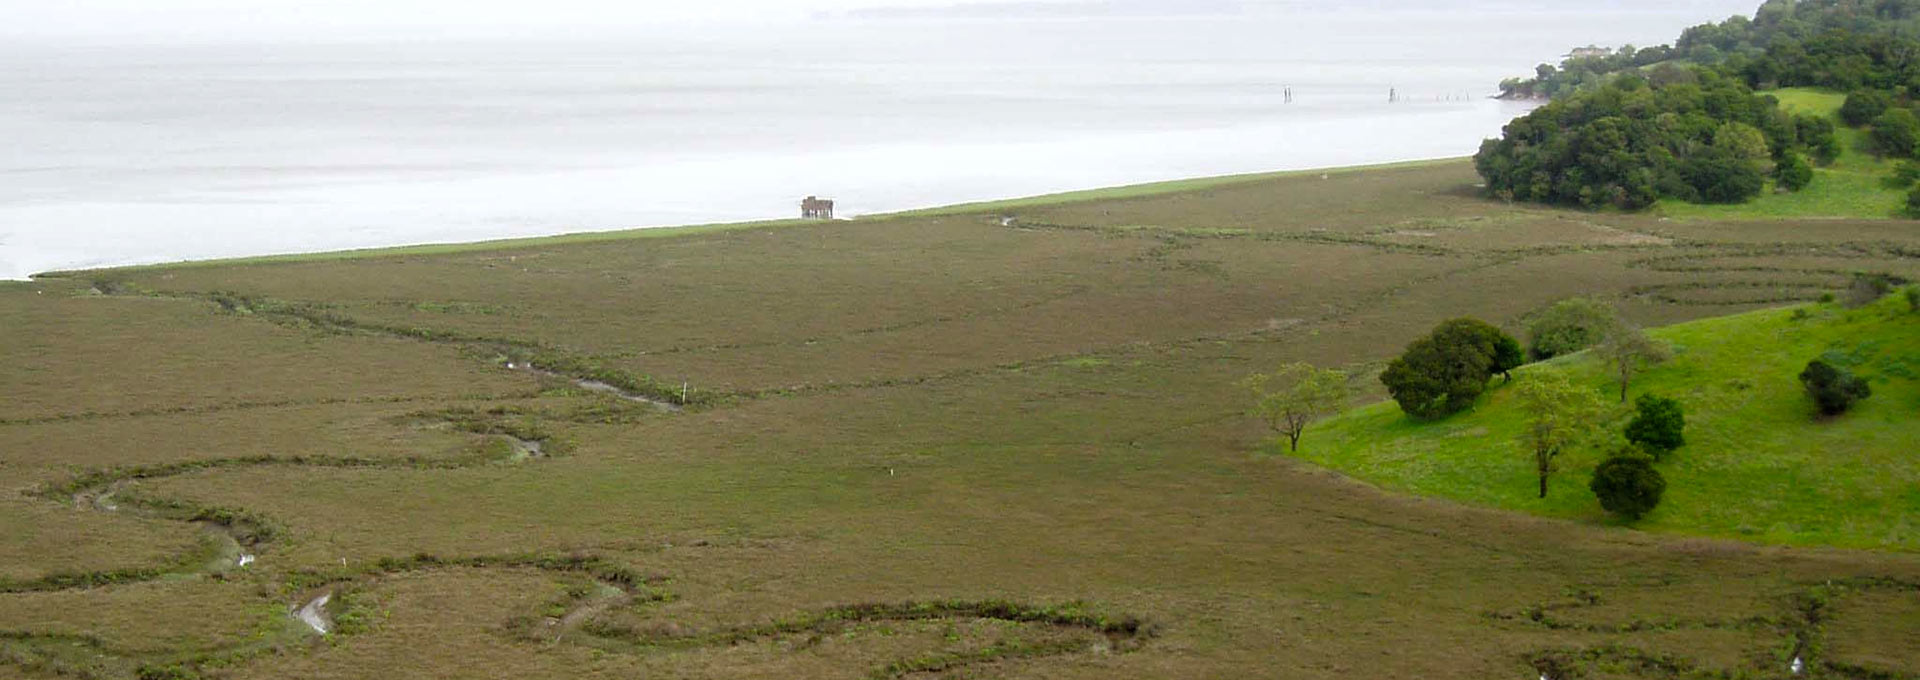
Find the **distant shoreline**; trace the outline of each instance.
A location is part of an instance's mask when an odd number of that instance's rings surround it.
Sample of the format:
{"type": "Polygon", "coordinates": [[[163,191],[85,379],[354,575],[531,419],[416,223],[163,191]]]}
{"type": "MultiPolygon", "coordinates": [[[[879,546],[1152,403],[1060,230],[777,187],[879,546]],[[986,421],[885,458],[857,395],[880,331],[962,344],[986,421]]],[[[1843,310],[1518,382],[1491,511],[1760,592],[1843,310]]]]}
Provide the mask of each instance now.
{"type": "MultiPolygon", "coordinates": [[[[197,267],[346,260],[369,258],[495,251],[544,246],[658,238],[736,230],[830,224],[834,222],[794,218],[723,223],[634,227],[464,242],[409,244],[329,251],[297,252],[75,269],[53,270],[29,274],[27,281],[46,279],[67,279],[100,272],[134,272],[197,267]]],[[[996,210],[1039,207],[1086,201],[1147,197],[1220,186],[1315,174],[1336,174],[1442,165],[1469,161],[1470,157],[1458,156],[1382,163],[1195,177],[947,205],[860,216],[851,221],[863,221],[968,214],[996,210]]]]}

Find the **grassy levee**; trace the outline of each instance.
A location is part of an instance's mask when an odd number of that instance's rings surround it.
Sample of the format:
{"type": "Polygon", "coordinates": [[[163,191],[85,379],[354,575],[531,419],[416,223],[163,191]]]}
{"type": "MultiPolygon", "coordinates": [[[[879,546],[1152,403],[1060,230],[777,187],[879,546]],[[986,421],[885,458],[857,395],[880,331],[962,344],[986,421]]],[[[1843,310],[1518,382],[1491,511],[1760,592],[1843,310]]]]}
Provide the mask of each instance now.
{"type": "Polygon", "coordinates": [[[1660,213],[1677,218],[1703,220],[1855,217],[1860,218],[1892,218],[1904,206],[1906,191],[1884,183],[1897,163],[1873,154],[1865,129],[1848,128],[1838,120],[1837,114],[1846,94],[1811,88],[1785,88],[1766,92],[1779,99],[1781,108],[1791,113],[1821,115],[1834,120],[1843,151],[1830,165],[1815,167],[1813,183],[1799,192],[1774,192],[1771,180],[1760,196],[1746,203],[1726,205],[1696,204],[1664,199],[1658,206],[1660,213]]]}
{"type": "Polygon", "coordinates": [[[1236,382],[1293,360],[1348,368],[1363,378],[1437,320],[1469,314],[1511,327],[1531,311],[1570,295],[1599,295],[1650,327],[1813,300],[1864,270],[1920,278],[1920,232],[1892,220],[1663,220],[1659,216],[1572,212],[1484,200],[1470,162],[1451,161],[1361,170],[1243,178],[878,219],[687,230],[383,256],[142,268],[0,285],[0,489],[0,581],[23,586],[0,594],[0,676],[137,678],[139,664],[217,680],[304,678],[1168,678],[1535,677],[1547,662],[1599,677],[1778,678],[1797,648],[1828,678],[1920,671],[1901,618],[1920,578],[1920,557],[1900,550],[1803,549],[1634,531],[1380,491],[1300,461],[1260,454],[1267,438],[1236,382]],[[272,519],[273,535],[246,568],[195,569],[198,508],[272,519]],[[678,412],[625,401],[562,378],[503,365],[559,358],[558,372],[724,396],[678,412]],[[671,581],[634,588],[597,570],[551,569],[503,556],[584,559],[671,581]],[[337,629],[324,644],[288,611],[327,592],[337,629]],[[86,476],[98,483],[73,496],[41,493],[86,476]],[[1677,672],[1623,672],[1651,659],[1677,672]]]}
{"type": "MultiPolygon", "coordinates": [[[[100,271],[109,271],[123,274],[188,267],[223,266],[326,261],[366,258],[440,255],[504,251],[641,239],[670,238],[728,231],[823,225],[822,221],[802,219],[770,219],[739,222],[631,228],[455,243],[436,243],[305,253],[290,253],[116,267],[102,270],[58,270],[34,274],[36,278],[82,278],[100,271]]],[[[863,216],[859,219],[881,219],[978,213],[1050,206],[1058,204],[1157,196],[1293,176],[1346,173],[1451,163],[1460,159],[1431,159],[1370,165],[1266,172],[1181,179],[1065,192],[1010,199],[966,203],[863,216]]]]}
{"type": "Polygon", "coordinates": [[[1197,191],[1280,178],[1376,171],[1395,168],[1415,168],[1460,162],[1459,158],[1440,158],[1369,165],[1265,172],[1192,178],[1072,191],[1009,199],[973,202],[880,214],[872,218],[919,217],[1013,211],[1075,203],[1131,199],[1197,191]]]}
{"type": "Polygon", "coordinates": [[[33,274],[34,278],[84,278],[96,272],[134,273],[197,267],[210,267],[347,260],[363,258],[424,256],[499,251],[541,247],[682,236],[746,229],[758,229],[822,224],[816,220],[775,219],[740,222],[667,226],[566,233],[546,236],[521,237],[457,243],[434,243],[364,248],[306,253],[288,253],[135,265],[102,269],[58,270],[33,274]]]}
{"type": "MultiPolygon", "coordinates": [[[[1830,545],[1904,551],[1920,551],[1920,464],[1920,431],[1914,413],[1920,402],[1920,318],[1903,299],[1888,299],[1856,310],[1829,304],[1766,310],[1676,325],[1651,332],[1673,346],[1677,356],[1633,381],[1632,394],[1658,394],[1680,400],[1687,407],[1687,445],[1658,465],[1669,486],[1660,508],[1634,525],[1645,530],[1738,538],[1794,545],[1830,545]],[[1815,357],[1848,367],[1871,380],[1875,394],[1845,416],[1820,419],[1796,376],[1815,357]]],[[[1299,456],[1387,488],[1586,522],[1611,523],[1586,485],[1596,464],[1625,440],[1620,433],[1632,407],[1618,404],[1601,440],[1561,456],[1548,499],[1537,499],[1533,461],[1519,439],[1527,419],[1504,386],[1468,412],[1433,423],[1410,420],[1390,401],[1367,406],[1313,426],[1299,456]]],[[[1609,397],[1616,386],[1602,363],[1585,353],[1520,370],[1517,382],[1542,372],[1567,372],[1609,397]]]]}

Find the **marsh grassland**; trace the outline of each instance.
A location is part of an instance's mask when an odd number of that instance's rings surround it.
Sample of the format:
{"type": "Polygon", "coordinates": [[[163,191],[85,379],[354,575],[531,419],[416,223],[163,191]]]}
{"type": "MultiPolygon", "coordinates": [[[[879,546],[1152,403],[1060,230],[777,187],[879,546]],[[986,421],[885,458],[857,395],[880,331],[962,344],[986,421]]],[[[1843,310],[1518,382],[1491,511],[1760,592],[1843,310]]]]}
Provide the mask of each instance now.
{"type": "MultiPolygon", "coordinates": [[[[1669,219],[1510,206],[1477,197],[1470,163],[1458,161],[1359,171],[1293,174],[843,222],[770,224],[353,255],[75,273],[0,286],[0,479],[0,674],[36,678],[906,678],[1292,678],[1783,678],[1797,655],[1821,678],[1913,678],[1920,673],[1920,566],[1912,534],[1739,530],[1738,519],[1627,529],[1581,512],[1516,513],[1498,496],[1472,504],[1408,494],[1272,453],[1235,381],[1292,360],[1349,368],[1370,400],[1379,364],[1439,320],[1469,314],[1515,329],[1525,314],[1570,295],[1602,295],[1642,325],[1657,326],[1813,301],[1863,270],[1920,279],[1920,231],[1903,220],[1669,219]],[[325,594],[324,636],[293,614],[325,594]]],[[[1912,388],[1865,413],[1912,441],[1912,388]]],[[[1527,460],[1496,451],[1487,475],[1527,474],[1527,460]]],[[[1845,456],[1844,442],[1806,439],[1801,454],[1845,456]]],[[[1854,461],[1913,473],[1912,453],[1891,461],[1854,461]]]]}

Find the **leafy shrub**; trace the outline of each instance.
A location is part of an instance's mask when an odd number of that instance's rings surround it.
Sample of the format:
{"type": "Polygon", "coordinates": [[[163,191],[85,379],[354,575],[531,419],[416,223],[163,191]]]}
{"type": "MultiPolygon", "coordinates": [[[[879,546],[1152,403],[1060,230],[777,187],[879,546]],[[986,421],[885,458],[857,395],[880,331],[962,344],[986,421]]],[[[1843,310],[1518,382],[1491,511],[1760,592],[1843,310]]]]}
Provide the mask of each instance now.
{"type": "Polygon", "coordinates": [[[1485,390],[1486,383],[1493,375],[1509,371],[1521,362],[1519,343],[1499,329],[1476,319],[1460,318],[1444,322],[1428,335],[1410,344],[1402,356],[1393,360],[1380,378],[1407,415],[1423,419],[1437,419],[1464,410],[1485,390]]]}
{"type": "Polygon", "coordinates": [[[1610,458],[1596,467],[1589,487],[1607,511],[1630,521],[1638,520],[1659,505],[1666,486],[1665,478],[1653,467],[1652,460],[1644,456],[1627,454],[1610,458]]]}
{"type": "Polygon", "coordinates": [[[1900,189],[1909,189],[1920,181],[1920,162],[1909,160],[1900,162],[1894,171],[1886,178],[1885,183],[1889,188],[1900,189]]]}
{"type": "Polygon", "coordinates": [[[1800,142],[1818,165],[1829,165],[1837,159],[1842,150],[1835,126],[1831,120],[1823,116],[1802,114],[1794,118],[1796,134],[1800,142]]]}
{"type": "Polygon", "coordinates": [[[1683,406],[1677,400],[1646,394],[1636,400],[1637,413],[1625,428],[1625,437],[1631,442],[1660,458],[1685,444],[1684,432],[1685,422],[1683,406]]]}
{"type": "Polygon", "coordinates": [[[1508,381],[1512,380],[1511,370],[1526,364],[1525,355],[1519,342],[1513,337],[1493,326],[1483,323],[1481,330],[1493,347],[1493,364],[1490,370],[1501,375],[1508,381]]]}
{"type": "Polygon", "coordinates": [[[1796,152],[1787,152],[1782,158],[1776,169],[1776,175],[1778,186],[1788,191],[1798,191],[1806,187],[1813,179],[1813,169],[1804,156],[1796,152]]]}
{"type": "Polygon", "coordinates": [[[136,671],[136,680],[198,680],[201,676],[185,667],[178,665],[143,664],[136,671]]]}
{"type": "Polygon", "coordinates": [[[1815,163],[1822,165],[1831,165],[1839,156],[1839,134],[1834,127],[1834,122],[1825,115],[1811,115],[1811,113],[1802,113],[1793,117],[1793,133],[1807,150],[1807,156],[1811,156],[1815,163]]]}
{"type": "Polygon", "coordinates": [[[1590,298],[1571,298],[1554,303],[1528,322],[1529,352],[1538,361],[1586,349],[1603,339],[1612,327],[1619,323],[1616,313],[1609,305],[1590,298]]]}
{"type": "Polygon", "coordinates": [[[1741,203],[1759,194],[1764,186],[1765,176],[1753,162],[1718,147],[1711,147],[1697,154],[1680,165],[1679,174],[1691,191],[1681,191],[1677,197],[1702,203],[1727,204],[1741,203]]]}
{"type": "Polygon", "coordinates": [[[1810,362],[1799,376],[1800,381],[1823,415],[1832,416],[1844,413],[1857,401],[1871,396],[1871,389],[1867,382],[1859,378],[1846,369],[1835,366],[1825,361],[1817,359],[1810,362]]]}
{"type": "Polygon", "coordinates": [[[1893,104],[1892,98],[1885,92],[1876,90],[1862,90],[1853,92],[1848,95],[1839,111],[1840,119],[1849,126],[1857,127],[1867,125],[1885,113],[1893,104]]]}
{"type": "Polygon", "coordinates": [[[1915,312],[1920,312],[1920,286],[1907,286],[1903,292],[1904,296],[1909,306],[1910,311],[1915,312]]]}
{"type": "Polygon", "coordinates": [[[1873,120],[1872,139],[1878,152],[1888,157],[1911,158],[1920,147],[1920,119],[1912,111],[1902,108],[1895,108],[1887,111],[1873,120]]]}

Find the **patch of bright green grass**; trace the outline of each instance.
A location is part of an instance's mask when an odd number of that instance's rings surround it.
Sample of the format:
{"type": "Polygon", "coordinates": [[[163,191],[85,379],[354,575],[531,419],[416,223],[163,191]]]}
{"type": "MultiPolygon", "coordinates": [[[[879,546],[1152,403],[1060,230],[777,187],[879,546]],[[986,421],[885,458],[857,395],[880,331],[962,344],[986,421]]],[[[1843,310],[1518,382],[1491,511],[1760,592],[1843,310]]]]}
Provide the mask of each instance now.
{"type": "MultiPolygon", "coordinates": [[[[1658,465],[1669,485],[1662,505],[1637,525],[1646,530],[1742,538],[1780,544],[1824,544],[1861,548],[1920,550],[1920,383],[1920,320],[1903,299],[1891,298],[1854,311],[1826,305],[1767,310],[1677,325],[1652,332],[1675,348],[1675,359],[1647,371],[1634,385],[1632,394],[1653,393],[1680,399],[1687,411],[1687,444],[1658,465]],[[1821,356],[1871,379],[1874,395],[1840,418],[1820,420],[1796,377],[1806,363],[1821,356]]],[[[1539,500],[1533,461],[1518,439],[1524,420],[1509,389],[1497,388],[1472,411],[1432,423],[1412,421],[1391,401],[1363,407],[1311,427],[1298,456],[1390,489],[1545,515],[1594,522],[1610,522],[1587,487],[1593,468],[1618,444],[1631,407],[1617,404],[1602,442],[1562,455],[1548,498],[1539,500]]],[[[1568,371],[1613,402],[1617,393],[1603,365],[1585,353],[1520,370],[1516,382],[1543,371],[1568,371]]]]}
{"type": "Polygon", "coordinates": [[[1836,117],[1845,100],[1846,94],[1817,88],[1783,88],[1765,93],[1775,97],[1783,110],[1795,114],[1813,114],[1831,117],[1836,117]]]}
{"type": "MultiPolygon", "coordinates": [[[[1761,219],[1831,217],[1885,218],[1894,216],[1905,203],[1905,191],[1884,184],[1896,164],[1870,153],[1865,131],[1841,126],[1838,131],[1843,153],[1831,165],[1815,169],[1814,181],[1800,192],[1776,193],[1770,182],[1760,196],[1746,203],[1730,205],[1693,204],[1675,200],[1661,200],[1657,208],[1666,216],[1685,219],[1761,219]]],[[[1815,114],[1837,119],[1837,113],[1845,98],[1844,94],[1809,88],[1787,88],[1767,93],[1777,97],[1783,110],[1798,114],[1815,114]]]]}
{"type": "Polygon", "coordinates": [[[1884,185],[1885,172],[1865,172],[1818,168],[1812,184],[1800,192],[1774,193],[1771,182],[1760,196],[1747,203],[1727,205],[1694,204],[1670,199],[1659,201],[1658,208],[1663,214],[1672,218],[1722,220],[1838,217],[1891,218],[1905,202],[1905,193],[1884,185]]]}

